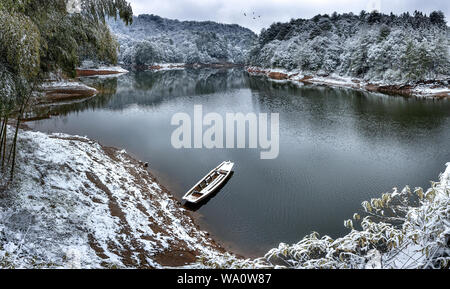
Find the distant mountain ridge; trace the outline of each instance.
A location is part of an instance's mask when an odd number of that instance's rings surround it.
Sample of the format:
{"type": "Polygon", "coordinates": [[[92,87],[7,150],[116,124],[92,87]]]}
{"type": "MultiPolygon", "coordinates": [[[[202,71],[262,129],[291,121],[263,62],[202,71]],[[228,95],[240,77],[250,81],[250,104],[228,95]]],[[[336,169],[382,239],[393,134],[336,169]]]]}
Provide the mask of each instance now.
{"type": "Polygon", "coordinates": [[[138,67],[151,65],[155,63],[172,63],[203,64],[222,63],[245,64],[248,58],[251,49],[257,40],[257,35],[250,30],[235,24],[223,24],[210,21],[199,22],[195,21],[182,21],[169,19],[154,15],[143,14],[133,18],[133,23],[128,26],[119,21],[108,20],[108,24],[111,30],[116,36],[120,45],[119,61],[128,66],[138,67]]]}

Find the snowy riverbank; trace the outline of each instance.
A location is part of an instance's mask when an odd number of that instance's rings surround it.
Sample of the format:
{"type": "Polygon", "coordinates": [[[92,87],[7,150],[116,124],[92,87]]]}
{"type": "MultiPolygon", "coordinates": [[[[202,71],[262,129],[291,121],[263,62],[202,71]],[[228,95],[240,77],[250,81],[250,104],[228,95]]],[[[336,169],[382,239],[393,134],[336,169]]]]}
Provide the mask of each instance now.
{"type": "Polygon", "coordinates": [[[181,266],[195,262],[197,255],[217,256],[223,251],[202,231],[197,228],[188,214],[166,190],[160,186],[142,164],[123,151],[105,147],[87,138],[62,134],[47,135],[43,133],[30,131],[20,131],[18,143],[18,156],[15,182],[6,190],[1,191],[0,206],[0,267],[29,268],[52,268],[71,267],[94,268],[136,267],[141,268],[159,268],[165,266],[181,266]]]}
{"type": "MultiPolygon", "coordinates": [[[[81,82],[77,79],[69,79],[64,77],[59,74],[51,74],[49,78],[45,82],[40,85],[39,90],[44,94],[35,101],[39,104],[45,103],[68,102],[88,98],[98,94],[98,90],[81,82]]],[[[76,69],[77,77],[87,77],[108,78],[121,76],[129,72],[129,71],[119,66],[95,66],[91,63],[84,63],[84,65],[76,69]]]]}
{"type": "Polygon", "coordinates": [[[61,79],[59,80],[49,81],[45,82],[41,85],[39,90],[43,92],[43,95],[37,99],[37,103],[43,103],[64,102],[87,98],[91,97],[97,94],[98,92],[96,89],[78,81],[61,79]]]}
{"type": "Polygon", "coordinates": [[[119,66],[101,66],[97,67],[80,67],[76,69],[77,77],[89,77],[93,76],[98,77],[117,77],[125,74],[129,72],[129,71],[119,66]]]}
{"type": "Polygon", "coordinates": [[[171,70],[181,70],[185,69],[186,65],[185,63],[156,63],[150,66],[149,66],[148,70],[164,71],[171,70]]]}
{"type": "Polygon", "coordinates": [[[283,69],[252,67],[247,67],[247,71],[251,74],[262,74],[267,76],[268,78],[276,80],[300,82],[299,83],[325,85],[339,87],[344,87],[368,91],[392,94],[398,94],[408,96],[412,96],[428,98],[445,98],[450,97],[450,89],[446,81],[440,81],[411,85],[391,84],[376,82],[370,83],[360,79],[348,77],[343,77],[336,74],[332,74],[325,76],[306,74],[300,70],[294,70],[290,71],[283,69]]]}

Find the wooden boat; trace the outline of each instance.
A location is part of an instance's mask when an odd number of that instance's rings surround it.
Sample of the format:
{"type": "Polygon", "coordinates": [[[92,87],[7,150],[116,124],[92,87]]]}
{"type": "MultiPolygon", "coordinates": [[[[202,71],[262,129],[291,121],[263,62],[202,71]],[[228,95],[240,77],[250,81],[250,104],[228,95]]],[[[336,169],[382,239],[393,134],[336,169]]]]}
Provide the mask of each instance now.
{"type": "Polygon", "coordinates": [[[218,166],[212,170],[192,188],[183,196],[183,200],[185,200],[191,203],[198,203],[203,200],[209,195],[219,188],[221,184],[223,184],[230,174],[234,165],[234,163],[230,161],[224,161],[218,166]]]}

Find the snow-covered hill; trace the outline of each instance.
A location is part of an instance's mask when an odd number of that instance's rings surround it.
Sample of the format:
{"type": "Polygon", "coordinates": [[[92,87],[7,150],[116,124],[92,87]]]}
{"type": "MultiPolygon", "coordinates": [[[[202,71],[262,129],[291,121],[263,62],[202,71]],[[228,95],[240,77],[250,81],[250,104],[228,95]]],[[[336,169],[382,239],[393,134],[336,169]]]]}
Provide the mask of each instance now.
{"type": "Polygon", "coordinates": [[[405,13],[398,16],[393,14],[387,15],[376,12],[368,13],[363,11],[359,16],[352,13],[325,15],[318,15],[310,19],[294,19],[286,23],[274,23],[267,30],[263,30],[259,36],[258,44],[251,52],[251,65],[266,68],[283,68],[291,71],[299,70],[308,75],[325,76],[334,73],[342,76],[359,78],[369,82],[381,82],[387,84],[409,84],[428,80],[433,81],[438,79],[447,81],[450,77],[450,58],[449,54],[450,40],[450,35],[443,12],[432,12],[429,16],[417,11],[412,15],[405,13]]]}
{"type": "Polygon", "coordinates": [[[256,35],[251,30],[235,25],[222,24],[209,21],[204,22],[171,20],[154,15],[141,15],[133,18],[133,23],[127,27],[123,22],[111,20],[108,21],[110,29],[116,36],[120,45],[120,52],[119,61],[123,62],[128,66],[147,66],[156,63],[185,63],[189,64],[200,63],[204,64],[217,63],[226,63],[245,64],[250,50],[256,39],[256,35]]]}

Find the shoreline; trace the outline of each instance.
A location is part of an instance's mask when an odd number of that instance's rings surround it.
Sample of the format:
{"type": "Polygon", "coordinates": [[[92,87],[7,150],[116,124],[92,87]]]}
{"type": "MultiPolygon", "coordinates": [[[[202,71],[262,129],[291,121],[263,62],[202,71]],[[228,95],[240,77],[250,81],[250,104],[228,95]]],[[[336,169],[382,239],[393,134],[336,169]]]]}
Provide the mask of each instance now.
{"type": "Polygon", "coordinates": [[[3,235],[4,242],[0,249],[0,264],[8,264],[13,255],[12,267],[27,268],[43,267],[48,268],[160,268],[188,266],[199,266],[198,257],[205,256],[212,260],[230,254],[225,249],[195,222],[194,216],[181,205],[174,195],[161,185],[149,169],[132,155],[118,148],[105,146],[88,138],[58,133],[47,134],[22,127],[19,136],[19,145],[18,171],[15,182],[0,197],[0,219],[7,221],[0,222],[0,235],[3,235]],[[34,219],[33,224],[29,224],[25,221],[12,221],[23,216],[24,209],[34,219]],[[27,244],[21,247],[21,240],[14,237],[23,235],[23,230],[27,230],[27,244]],[[40,241],[42,238],[54,241],[48,243],[40,241]],[[78,209],[72,212],[73,205],[78,209]],[[39,207],[46,208],[42,213],[39,207]]]}
{"type": "Polygon", "coordinates": [[[145,69],[142,70],[147,71],[163,71],[172,70],[195,69],[210,68],[221,69],[227,69],[234,68],[238,67],[245,68],[245,64],[223,63],[196,63],[192,64],[180,63],[157,63],[153,65],[152,65],[145,69]]]}
{"type": "Polygon", "coordinates": [[[252,66],[248,66],[244,68],[250,75],[264,75],[272,80],[281,81],[290,81],[305,84],[310,84],[323,85],[333,87],[349,88],[358,90],[381,93],[389,95],[399,95],[407,97],[427,98],[438,99],[446,99],[450,98],[450,88],[443,83],[449,80],[427,81],[419,82],[413,85],[405,85],[374,83],[366,82],[361,79],[349,77],[344,77],[334,74],[320,76],[320,75],[305,74],[298,70],[290,71],[283,69],[278,69],[264,68],[252,66]]]}
{"type": "Polygon", "coordinates": [[[113,77],[125,74],[129,72],[129,71],[119,66],[104,66],[106,67],[90,68],[84,68],[82,67],[76,68],[76,77],[82,77],[101,76],[111,76],[113,77]]]}
{"type": "Polygon", "coordinates": [[[37,97],[34,103],[38,105],[43,104],[64,104],[69,102],[80,101],[96,96],[100,91],[79,81],[79,78],[89,78],[93,77],[104,78],[109,78],[118,77],[128,73],[129,71],[119,66],[104,66],[106,67],[90,68],[76,68],[76,78],[68,78],[61,76],[54,76],[42,83],[38,89],[42,93],[42,97],[37,97]]]}
{"type": "MultiPolygon", "coordinates": [[[[191,219],[197,230],[201,231],[206,233],[206,236],[208,236],[221,252],[226,252],[235,256],[240,259],[245,259],[249,258],[254,259],[260,257],[260,255],[248,254],[239,249],[235,250],[229,248],[235,244],[223,240],[214,234],[210,230],[210,226],[204,221],[202,219],[204,215],[201,214],[196,211],[193,211],[188,208],[188,206],[182,204],[178,197],[172,190],[177,186],[170,183],[173,183],[170,176],[162,173],[155,169],[151,168],[151,162],[147,170],[153,178],[158,185],[167,193],[171,196],[173,200],[177,203],[180,209],[184,210],[191,219]]],[[[130,157],[136,160],[140,164],[144,164],[135,154],[131,152],[126,152],[130,157]]],[[[107,148],[112,148],[118,151],[122,149],[112,146],[107,148]]]]}

